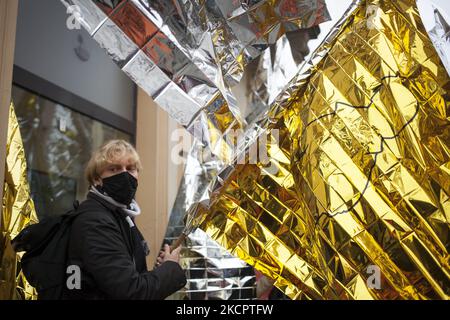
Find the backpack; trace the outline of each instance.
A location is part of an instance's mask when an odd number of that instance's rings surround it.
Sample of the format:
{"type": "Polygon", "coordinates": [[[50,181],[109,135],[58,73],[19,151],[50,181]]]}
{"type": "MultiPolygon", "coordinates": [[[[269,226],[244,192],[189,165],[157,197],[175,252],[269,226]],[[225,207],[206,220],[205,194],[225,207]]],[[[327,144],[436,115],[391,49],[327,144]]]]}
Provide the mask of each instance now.
{"type": "Polygon", "coordinates": [[[75,201],[73,205],[73,209],[61,215],[48,217],[37,223],[29,226],[22,230],[11,242],[14,249],[17,252],[26,251],[21,260],[21,267],[27,280],[37,291],[39,300],[52,300],[61,299],[66,288],[67,257],[68,247],[70,236],[70,228],[74,220],[79,214],[77,210],[80,202],[75,201]]]}

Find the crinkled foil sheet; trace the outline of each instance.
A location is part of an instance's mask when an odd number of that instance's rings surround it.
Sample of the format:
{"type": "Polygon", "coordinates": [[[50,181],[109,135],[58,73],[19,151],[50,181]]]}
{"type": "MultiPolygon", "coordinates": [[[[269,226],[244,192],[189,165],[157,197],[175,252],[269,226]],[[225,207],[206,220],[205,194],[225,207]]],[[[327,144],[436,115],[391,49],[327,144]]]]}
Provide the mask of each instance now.
{"type": "MultiPolygon", "coordinates": [[[[184,300],[211,300],[252,299],[256,298],[255,276],[253,268],[230,254],[204,232],[197,228],[188,234],[182,245],[180,263],[186,272],[187,282],[186,286],[167,299],[184,300]]],[[[173,243],[182,233],[186,233],[185,213],[191,205],[207,196],[208,186],[223,165],[204,148],[199,141],[195,140],[187,159],[186,170],[180,185],[170,217],[165,237],[165,243],[173,243]]]]}
{"type": "Polygon", "coordinates": [[[0,227],[1,231],[0,238],[0,300],[19,299],[33,300],[37,298],[37,294],[34,288],[28,283],[20,269],[20,255],[16,254],[11,245],[10,241],[25,227],[31,223],[37,223],[37,218],[33,202],[30,196],[30,192],[26,172],[26,162],[23,145],[17,120],[12,103],[10,107],[6,152],[6,164],[4,188],[2,207],[2,217],[0,227]]]}
{"type": "Polygon", "coordinates": [[[175,1],[117,0],[61,0],[94,39],[104,48],[115,63],[138,85],[151,96],[159,106],[168,112],[170,116],[194,134],[196,124],[205,130],[201,140],[219,157],[226,161],[230,160],[232,151],[225,137],[229,131],[244,128],[246,124],[231,88],[241,80],[245,65],[260,54],[285,34],[312,27],[330,18],[323,0],[231,1],[179,0],[175,1]]]}
{"type": "Polygon", "coordinates": [[[269,116],[260,125],[266,129],[263,135],[278,136],[278,142],[267,140],[269,166],[261,161],[253,164],[249,161],[224,168],[210,187],[209,197],[194,205],[188,218],[229,251],[276,281],[275,285],[292,299],[448,299],[450,292],[449,236],[450,202],[450,151],[449,100],[450,79],[422,23],[414,0],[394,1],[362,1],[354,4],[332,31],[282,96],[271,106],[269,116]]]}
{"type": "Polygon", "coordinates": [[[186,270],[188,281],[185,290],[181,290],[174,294],[173,298],[178,299],[201,300],[246,300],[256,298],[255,276],[253,268],[246,263],[228,253],[227,251],[200,229],[197,229],[190,234],[186,240],[180,263],[183,269],[186,270]]]}
{"type": "MultiPolygon", "coordinates": [[[[209,148],[194,137],[193,145],[187,158],[185,170],[170,217],[166,234],[165,241],[172,244],[182,233],[188,234],[181,253],[181,263],[187,272],[188,286],[173,295],[171,299],[255,299],[255,281],[254,270],[247,264],[232,259],[230,254],[218,249],[218,244],[198,228],[190,234],[184,219],[186,212],[194,203],[209,197],[207,187],[225,165],[222,161],[211,153],[209,148]],[[223,278],[218,287],[217,276],[218,272],[223,278]],[[205,284],[198,288],[198,283],[205,284]],[[214,249],[214,255],[209,257],[214,249]],[[237,262],[233,266],[232,261],[237,262]]],[[[279,39],[274,46],[266,51],[246,66],[243,77],[237,87],[244,96],[245,108],[243,114],[249,123],[253,123],[266,112],[275,95],[281,92],[281,88],[288,83],[299,69],[305,55],[308,54],[307,43],[318,34],[318,27],[303,30],[299,30],[290,34],[279,39]]],[[[250,127],[245,133],[241,131],[243,137],[249,138],[253,135],[257,135],[257,128],[250,127]]]]}
{"type": "MultiPolygon", "coordinates": [[[[190,233],[184,242],[181,252],[180,264],[186,272],[187,282],[186,286],[172,295],[167,299],[182,300],[247,300],[256,298],[255,276],[253,268],[241,260],[233,256],[200,229],[197,229],[190,233]]],[[[176,225],[172,224],[168,229],[168,235],[172,229],[184,230],[184,224],[176,225]]],[[[171,242],[177,238],[166,235],[166,241],[171,242]]],[[[171,218],[176,216],[172,214],[171,218]]]]}
{"type": "Polygon", "coordinates": [[[424,0],[418,0],[419,12],[423,18],[427,19],[426,11],[432,12],[433,16],[432,22],[430,22],[430,29],[425,25],[428,33],[448,73],[450,74],[450,18],[444,10],[434,3],[436,1],[424,0]]]}

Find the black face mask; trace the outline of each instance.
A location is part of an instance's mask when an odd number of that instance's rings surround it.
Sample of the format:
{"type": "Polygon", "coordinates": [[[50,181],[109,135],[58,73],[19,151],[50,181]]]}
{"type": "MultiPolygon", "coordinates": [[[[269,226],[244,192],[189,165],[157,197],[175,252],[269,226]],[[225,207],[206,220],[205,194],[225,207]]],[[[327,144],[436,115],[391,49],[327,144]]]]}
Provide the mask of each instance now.
{"type": "Polygon", "coordinates": [[[102,179],[103,185],[98,188],[102,191],[106,192],[108,196],[112,197],[116,201],[120,203],[124,204],[128,206],[132,201],[134,199],[138,184],[137,179],[132,175],[126,171],[119,174],[102,179]]]}

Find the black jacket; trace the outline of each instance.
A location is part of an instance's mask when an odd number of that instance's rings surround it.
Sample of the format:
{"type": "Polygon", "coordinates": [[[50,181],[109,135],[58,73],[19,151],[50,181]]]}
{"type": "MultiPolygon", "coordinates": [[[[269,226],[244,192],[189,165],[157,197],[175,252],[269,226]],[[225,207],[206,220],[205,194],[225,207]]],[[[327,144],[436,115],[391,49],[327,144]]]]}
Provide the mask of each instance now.
{"type": "Polygon", "coordinates": [[[81,270],[81,289],[65,290],[64,299],[163,299],[180,289],[186,284],[185,274],[178,263],[170,261],[165,262],[152,271],[148,271],[145,261],[145,251],[144,246],[145,242],[137,227],[131,227],[126,218],[126,214],[121,210],[93,193],[89,193],[86,201],[80,204],[78,210],[79,214],[72,226],[68,252],[68,265],[78,265],[81,270]]]}

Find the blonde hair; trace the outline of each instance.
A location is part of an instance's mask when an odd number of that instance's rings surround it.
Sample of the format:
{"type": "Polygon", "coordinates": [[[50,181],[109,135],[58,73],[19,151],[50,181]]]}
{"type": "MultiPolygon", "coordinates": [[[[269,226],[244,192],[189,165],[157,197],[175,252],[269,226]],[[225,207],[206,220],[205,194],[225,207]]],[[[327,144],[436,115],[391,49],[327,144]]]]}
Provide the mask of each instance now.
{"type": "Polygon", "coordinates": [[[142,169],[142,167],[139,156],[137,152],[133,146],[129,143],[123,140],[110,140],[93,153],[86,167],[85,175],[90,185],[94,185],[96,180],[100,179],[100,175],[105,168],[115,160],[127,156],[134,162],[138,171],[142,169]]]}

